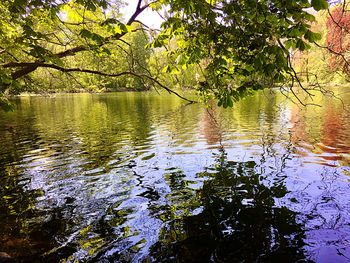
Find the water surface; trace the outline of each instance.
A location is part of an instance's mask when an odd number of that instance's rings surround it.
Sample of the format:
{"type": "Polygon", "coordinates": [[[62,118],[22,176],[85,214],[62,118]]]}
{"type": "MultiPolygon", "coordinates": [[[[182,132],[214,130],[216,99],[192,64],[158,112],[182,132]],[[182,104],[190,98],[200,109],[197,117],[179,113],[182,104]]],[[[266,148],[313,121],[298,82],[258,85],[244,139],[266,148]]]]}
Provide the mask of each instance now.
{"type": "Polygon", "coordinates": [[[5,252],[17,261],[24,262],[272,262],[307,260],[317,262],[350,262],[350,114],[343,109],[343,103],[350,106],[350,97],[345,88],[339,88],[336,92],[341,94],[342,100],[318,97],[314,100],[323,107],[299,107],[281,96],[259,93],[238,103],[231,110],[214,107],[209,110],[201,104],[189,104],[171,95],[151,93],[74,94],[58,95],[54,97],[22,97],[15,100],[15,111],[11,113],[0,112],[0,252],[5,252]]]}

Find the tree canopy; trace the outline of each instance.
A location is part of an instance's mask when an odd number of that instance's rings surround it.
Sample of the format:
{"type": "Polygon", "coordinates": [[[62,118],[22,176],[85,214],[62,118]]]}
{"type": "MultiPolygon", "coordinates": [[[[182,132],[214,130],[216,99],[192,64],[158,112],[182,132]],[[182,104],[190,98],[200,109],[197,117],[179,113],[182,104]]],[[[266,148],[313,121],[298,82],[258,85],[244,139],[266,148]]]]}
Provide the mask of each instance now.
{"type": "MultiPolygon", "coordinates": [[[[205,99],[215,97],[223,107],[232,106],[234,101],[257,90],[279,83],[294,83],[299,81],[291,62],[291,50],[307,50],[311,43],[321,39],[321,34],[312,31],[310,24],[316,19],[310,12],[311,7],[317,11],[328,8],[328,2],[324,0],[243,0],[239,1],[221,0],[170,0],[146,1],[138,0],[133,14],[127,19],[121,15],[120,9],[123,3],[118,0],[7,0],[0,3],[0,101],[2,105],[7,105],[5,96],[27,90],[34,81],[32,76],[48,69],[49,74],[60,74],[70,77],[78,83],[84,82],[89,85],[88,77],[78,80],[77,74],[92,74],[109,78],[131,78],[140,82],[146,86],[158,86],[181,97],[177,92],[163,84],[158,73],[152,72],[144,63],[155,49],[165,47],[167,60],[163,73],[172,74],[195,65],[197,69],[197,89],[205,99]],[[164,22],[160,33],[155,34],[148,26],[138,20],[139,15],[147,9],[165,10],[164,22]],[[141,45],[148,44],[149,51],[145,51],[141,45]]],[[[65,76],[53,75],[59,79],[65,76]]],[[[292,84],[289,89],[294,93],[292,84]]]]}
{"type": "Polygon", "coordinates": [[[326,41],[326,45],[333,51],[330,60],[330,67],[335,70],[340,69],[346,74],[350,74],[350,66],[348,61],[349,57],[348,53],[350,49],[350,14],[345,11],[346,4],[335,7],[329,14],[329,18],[327,20],[327,27],[328,29],[326,41]]]}

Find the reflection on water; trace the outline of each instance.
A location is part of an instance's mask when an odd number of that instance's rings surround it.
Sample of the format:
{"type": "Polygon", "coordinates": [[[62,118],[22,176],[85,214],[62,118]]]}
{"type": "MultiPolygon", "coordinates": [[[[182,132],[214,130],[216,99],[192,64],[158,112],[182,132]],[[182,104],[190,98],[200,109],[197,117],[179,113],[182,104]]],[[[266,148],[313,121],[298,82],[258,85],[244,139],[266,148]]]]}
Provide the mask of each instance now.
{"type": "MultiPolygon", "coordinates": [[[[315,98],[323,107],[299,108],[278,96],[258,94],[239,103],[232,109],[213,108],[209,110],[201,105],[188,105],[173,96],[148,93],[118,93],[99,95],[84,94],[60,95],[54,98],[28,97],[18,98],[14,113],[0,113],[0,239],[0,252],[4,252],[17,261],[28,262],[88,261],[115,262],[271,262],[307,260],[318,262],[348,262],[350,258],[350,199],[349,190],[350,118],[339,100],[327,98],[315,98]]],[[[349,106],[350,97],[342,94],[343,102],[349,106]]],[[[346,92],[339,87],[338,93],[346,92]]]]}
{"type": "MultiPolygon", "coordinates": [[[[288,262],[294,262],[305,257],[303,249],[304,244],[303,240],[304,236],[302,225],[297,223],[296,218],[297,213],[292,211],[285,207],[277,207],[274,199],[286,196],[287,190],[281,181],[277,181],[272,185],[264,185],[265,176],[257,173],[255,161],[239,162],[227,161],[226,154],[222,153],[218,157],[218,162],[215,166],[197,174],[200,178],[207,178],[202,187],[193,195],[182,201],[181,205],[189,210],[194,206],[198,206],[193,212],[180,217],[173,217],[160,231],[159,240],[151,248],[152,260],[158,262],[168,261],[187,262],[206,262],[210,260],[216,262],[280,262],[284,259],[288,262]]],[[[176,213],[178,209],[174,209],[168,213],[176,213]]],[[[185,182],[180,188],[184,188],[185,182]]]]}

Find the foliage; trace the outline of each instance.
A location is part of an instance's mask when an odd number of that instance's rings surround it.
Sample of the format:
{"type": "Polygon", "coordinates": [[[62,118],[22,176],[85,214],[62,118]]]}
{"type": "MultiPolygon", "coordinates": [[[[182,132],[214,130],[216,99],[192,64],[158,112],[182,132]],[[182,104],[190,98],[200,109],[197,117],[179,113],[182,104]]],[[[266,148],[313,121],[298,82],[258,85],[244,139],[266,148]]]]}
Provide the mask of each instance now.
{"type": "MultiPolygon", "coordinates": [[[[15,94],[25,91],[36,91],[38,86],[41,91],[46,85],[51,89],[56,90],[62,87],[73,90],[86,87],[95,91],[101,90],[106,86],[111,85],[111,77],[128,75],[131,68],[127,64],[133,55],[126,50],[137,49],[136,55],[140,58],[140,63],[145,64],[149,51],[145,50],[140,53],[140,47],[136,48],[135,45],[144,45],[148,42],[148,38],[143,42],[136,38],[140,28],[135,21],[136,16],[146,8],[139,5],[132,18],[127,23],[123,22],[119,9],[121,5],[120,1],[92,0],[75,0],[69,1],[20,0],[16,1],[7,1],[0,3],[0,13],[2,18],[0,22],[0,58],[2,62],[0,69],[0,92],[8,94],[15,94]],[[91,73],[104,76],[104,78],[86,75],[91,73]],[[118,68],[126,70],[115,72],[118,68]]],[[[145,72],[141,70],[138,72],[132,71],[132,79],[140,77],[136,74],[141,74],[145,72]]]]}
{"type": "Polygon", "coordinates": [[[162,80],[163,83],[170,87],[183,88],[191,88],[197,86],[196,76],[198,77],[201,73],[198,65],[180,65],[176,62],[178,61],[176,57],[171,56],[167,55],[173,52],[171,51],[178,48],[177,41],[174,39],[167,45],[163,48],[159,48],[152,51],[152,55],[149,61],[149,67],[152,74],[162,80]]]}
{"type": "Polygon", "coordinates": [[[321,40],[310,43],[311,49],[302,52],[298,50],[293,53],[293,65],[301,81],[304,81],[311,85],[316,84],[344,84],[348,83],[349,75],[348,64],[349,66],[349,50],[350,46],[348,45],[349,37],[346,26],[350,26],[345,21],[348,14],[345,7],[345,3],[341,3],[327,11],[318,12],[315,16],[315,21],[310,23],[312,31],[318,31],[321,35],[321,40]]]}
{"type": "MultiPolygon", "coordinates": [[[[290,63],[289,48],[304,50],[311,48],[306,41],[311,42],[320,39],[320,35],[311,31],[309,22],[315,20],[314,16],[307,12],[306,8],[313,7],[317,10],[328,8],[328,4],[325,0],[309,1],[253,1],[249,0],[241,1],[202,1],[196,0],[186,1],[172,0],[168,1],[164,0],[160,2],[170,5],[169,18],[163,25],[164,30],[151,45],[151,47],[158,47],[166,44],[176,36],[179,48],[168,55],[176,57],[178,65],[186,65],[198,63],[205,61],[205,73],[198,88],[205,98],[211,95],[220,100],[218,104],[225,107],[232,106],[233,102],[255,91],[276,83],[285,82],[290,78],[296,77],[290,63]]],[[[156,9],[160,8],[160,4],[152,6],[156,9]]]]}
{"type": "Polygon", "coordinates": [[[340,70],[349,75],[350,73],[349,61],[350,41],[350,14],[346,7],[344,3],[336,7],[331,11],[327,20],[327,33],[326,44],[331,50],[330,65],[331,70],[340,70]]]}
{"type": "Polygon", "coordinates": [[[149,87],[150,83],[160,86],[169,92],[178,94],[161,83],[152,74],[149,63],[150,53],[141,47],[149,40],[133,33],[138,31],[145,33],[146,26],[139,23],[136,18],[147,8],[158,10],[165,6],[167,20],[162,25],[163,30],[148,46],[152,49],[166,47],[174,41],[173,49],[164,51],[167,55],[164,73],[175,73],[175,81],[181,85],[197,83],[197,88],[205,100],[213,96],[219,100],[218,104],[225,107],[230,106],[239,99],[265,87],[270,87],[275,83],[281,83],[297,78],[291,65],[289,49],[307,50],[311,46],[307,43],[320,39],[321,36],[310,29],[310,21],[316,20],[314,16],[307,12],[307,8],[312,7],[316,10],[326,9],[328,5],[327,0],[292,0],[288,1],[270,0],[255,1],[251,0],[234,1],[214,0],[163,0],[151,2],[138,0],[135,11],[128,20],[122,19],[119,8],[122,2],[114,0],[75,0],[65,1],[43,0],[15,0],[0,2],[0,60],[0,92],[8,94],[34,90],[32,84],[44,81],[43,86],[51,85],[56,90],[62,80],[72,91],[85,86],[90,89],[99,91],[117,85],[149,87]],[[187,73],[186,81],[180,80],[187,73]],[[115,82],[112,78],[119,78],[115,82]]]}

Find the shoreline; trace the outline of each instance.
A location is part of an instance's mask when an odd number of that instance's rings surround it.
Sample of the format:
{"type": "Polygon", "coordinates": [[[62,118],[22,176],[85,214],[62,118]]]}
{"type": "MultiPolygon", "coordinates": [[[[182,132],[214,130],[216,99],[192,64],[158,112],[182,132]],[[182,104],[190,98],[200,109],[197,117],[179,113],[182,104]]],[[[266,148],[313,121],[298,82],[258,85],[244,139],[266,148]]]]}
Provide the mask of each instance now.
{"type": "Polygon", "coordinates": [[[12,96],[15,97],[27,97],[46,96],[52,96],[62,94],[82,94],[86,93],[91,94],[105,94],[110,93],[129,92],[146,92],[153,91],[152,89],[148,90],[143,90],[129,89],[125,89],[127,90],[123,90],[103,91],[99,92],[95,91],[87,91],[83,90],[79,91],[67,91],[47,92],[25,92],[15,95],[12,96]]]}

